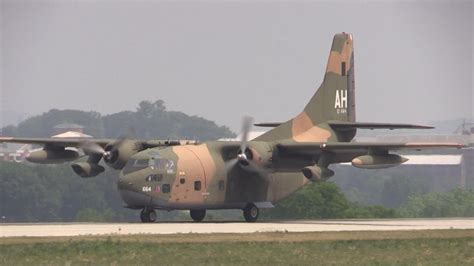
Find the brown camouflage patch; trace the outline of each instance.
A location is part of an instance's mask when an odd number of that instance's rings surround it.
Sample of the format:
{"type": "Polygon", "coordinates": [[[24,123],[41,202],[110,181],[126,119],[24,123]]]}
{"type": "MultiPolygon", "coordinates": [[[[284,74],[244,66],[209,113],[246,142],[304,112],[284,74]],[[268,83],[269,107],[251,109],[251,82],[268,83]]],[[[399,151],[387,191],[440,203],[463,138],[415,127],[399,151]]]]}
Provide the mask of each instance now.
{"type": "Polygon", "coordinates": [[[306,113],[307,112],[302,112],[292,120],[292,132],[293,140],[300,142],[307,142],[312,141],[321,142],[325,142],[331,137],[332,133],[328,130],[324,129],[320,127],[314,126],[310,118],[306,113]]]}
{"type": "Polygon", "coordinates": [[[331,132],[325,129],[315,126],[308,130],[298,135],[293,137],[293,139],[297,142],[325,142],[332,136],[331,132]]]}
{"type": "Polygon", "coordinates": [[[203,198],[202,191],[205,186],[205,177],[204,170],[199,160],[194,153],[185,146],[176,146],[172,148],[178,158],[177,163],[177,177],[172,185],[171,196],[169,200],[170,203],[183,203],[194,204],[203,202],[203,198]],[[201,181],[202,185],[201,191],[194,191],[194,181],[201,181]],[[185,180],[185,184],[181,184],[181,179],[185,180]]]}
{"type": "Polygon", "coordinates": [[[345,42],[344,43],[343,48],[341,52],[335,51],[331,51],[329,57],[327,65],[326,73],[331,72],[336,73],[334,74],[342,75],[341,70],[342,72],[342,62],[345,62],[345,71],[343,72],[347,73],[351,65],[351,57],[353,50],[352,42],[352,38],[347,38],[345,42]]]}
{"type": "Polygon", "coordinates": [[[307,112],[302,112],[292,120],[292,136],[297,136],[313,127],[313,124],[310,118],[306,113],[307,112]]]}

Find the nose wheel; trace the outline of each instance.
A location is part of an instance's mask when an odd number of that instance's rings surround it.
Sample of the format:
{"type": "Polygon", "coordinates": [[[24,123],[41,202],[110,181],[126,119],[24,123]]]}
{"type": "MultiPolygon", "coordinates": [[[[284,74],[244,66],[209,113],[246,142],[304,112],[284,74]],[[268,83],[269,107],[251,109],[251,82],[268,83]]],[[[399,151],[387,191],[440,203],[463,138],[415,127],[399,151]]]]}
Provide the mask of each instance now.
{"type": "Polygon", "coordinates": [[[259,214],[259,209],[253,204],[248,204],[243,210],[244,217],[247,222],[256,222],[258,218],[259,214]]]}
{"type": "Polygon", "coordinates": [[[145,208],[141,211],[140,215],[141,221],[144,223],[152,223],[156,221],[157,216],[155,210],[146,208],[145,208]]]}

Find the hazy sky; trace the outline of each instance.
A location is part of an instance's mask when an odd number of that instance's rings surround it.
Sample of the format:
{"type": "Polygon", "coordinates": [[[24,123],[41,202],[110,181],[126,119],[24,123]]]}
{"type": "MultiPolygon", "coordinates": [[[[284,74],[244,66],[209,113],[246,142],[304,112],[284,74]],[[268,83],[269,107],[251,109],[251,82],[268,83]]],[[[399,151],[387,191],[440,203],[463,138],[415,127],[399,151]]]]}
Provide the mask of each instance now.
{"type": "Polygon", "coordinates": [[[106,114],[127,109],[134,110],[139,101],[163,99],[169,109],[205,117],[238,131],[241,117],[246,114],[254,116],[257,122],[286,120],[298,113],[313,94],[322,80],[333,35],[343,31],[353,33],[355,50],[357,121],[424,122],[472,116],[474,112],[473,77],[473,3],[468,1],[422,2],[314,2],[196,1],[175,3],[155,1],[3,1],[1,5],[1,118],[11,120],[12,113],[35,115],[53,108],[93,110],[106,114]]]}

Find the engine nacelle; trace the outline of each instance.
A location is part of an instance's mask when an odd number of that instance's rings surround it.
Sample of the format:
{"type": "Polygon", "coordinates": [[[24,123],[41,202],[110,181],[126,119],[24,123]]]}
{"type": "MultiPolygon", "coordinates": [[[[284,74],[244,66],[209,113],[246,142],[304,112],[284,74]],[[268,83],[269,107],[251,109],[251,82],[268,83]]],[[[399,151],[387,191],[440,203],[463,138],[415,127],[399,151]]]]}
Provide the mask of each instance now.
{"type": "Polygon", "coordinates": [[[397,166],[409,160],[408,159],[399,155],[393,154],[388,154],[384,155],[365,155],[356,157],[352,160],[352,164],[354,167],[366,169],[376,169],[387,168],[397,166]]]}
{"type": "Polygon", "coordinates": [[[51,164],[62,163],[72,161],[78,158],[79,156],[78,152],[73,150],[64,150],[66,149],[52,150],[44,149],[42,150],[38,150],[30,153],[26,158],[26,160],[33,163],[46,164],[51,164]]]}
{"type": "Polygon", "coordinates": [[[75,173],[80,176],[84,178],[90,177],[94,177],[101,173],[105,171],[104,167],[100,165],[87,162],[78,162],[80,163],[75,163],[71,165],[72,168],[75,173]]]}
{"type": "Polygon", "coordinates": [[[330,169],[324,167],[320,167],[316,165],[312,166],[308,166],[303,168],[302,171],[303,175],[311,181],[314,182],[320,182],[325,181],[334,175],[334,171],[330,169]]]}
{"type": "Polygon", "coordinates": [[[138,152],[142,150],[142,146],[141,146],[140,142],[135,141],[131,140],[124,140],[117,144],[113,143],[106,145],[105,150],[108,155],[104,157],[104,161],[111,167],[118,170],[122,169],[125,165],[131,156],[138,152]]]}

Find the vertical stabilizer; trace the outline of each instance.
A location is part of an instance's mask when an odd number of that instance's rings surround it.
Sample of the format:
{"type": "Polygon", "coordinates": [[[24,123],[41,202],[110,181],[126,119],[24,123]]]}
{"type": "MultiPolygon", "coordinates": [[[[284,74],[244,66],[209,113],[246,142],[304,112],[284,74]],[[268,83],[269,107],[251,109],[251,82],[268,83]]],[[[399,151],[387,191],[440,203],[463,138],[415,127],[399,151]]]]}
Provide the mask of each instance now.
{"type": "Polygon", "coordinates": [[[334,132],[327,123],[329,121],[334,121],[355,122],[355,91],[354,68],[354,56],[352,35],[347,33],[341,33],[335,35],[333,40],[324,78],[322,83],[302,112],[294,118],[269,131],[256,139],[264,141],[287,139],[292,139],[299,142],[312,141],[349,141],[355,134],[355,130],[342,132],[334,132]]]}

